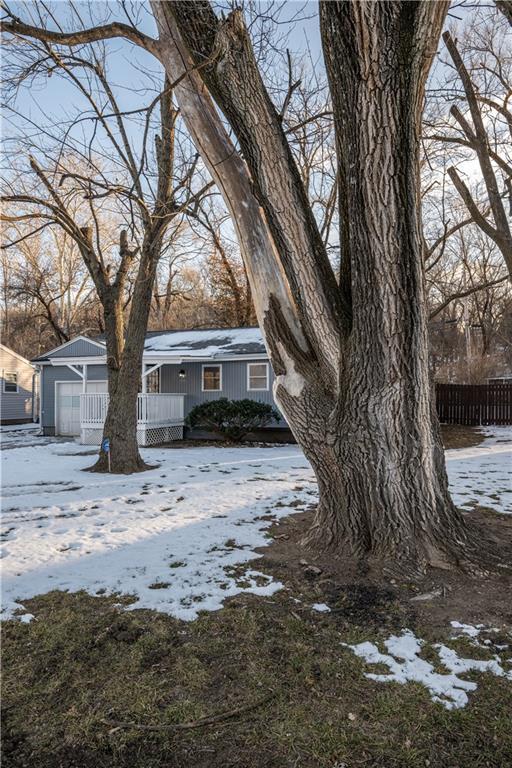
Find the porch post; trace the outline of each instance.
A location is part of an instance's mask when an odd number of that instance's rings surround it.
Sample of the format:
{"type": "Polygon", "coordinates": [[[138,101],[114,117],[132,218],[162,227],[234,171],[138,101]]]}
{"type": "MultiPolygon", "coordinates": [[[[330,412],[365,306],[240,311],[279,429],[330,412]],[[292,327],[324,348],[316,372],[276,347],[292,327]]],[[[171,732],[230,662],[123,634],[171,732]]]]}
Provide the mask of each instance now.
{"type": "Polygon", "coordinates": [[[87,371],[88,367],[86,363],[84,363],[83,366],[82,388],[84,395],[87,391],[87,380],[88,382],[87,375],[87,371]]]}
{"type": "Polygon", "coordinates": [[[142,365],[142,393],[145,394],[147,393],[147,376],[145,372],[146,367],[144,363],[142,365]]]}

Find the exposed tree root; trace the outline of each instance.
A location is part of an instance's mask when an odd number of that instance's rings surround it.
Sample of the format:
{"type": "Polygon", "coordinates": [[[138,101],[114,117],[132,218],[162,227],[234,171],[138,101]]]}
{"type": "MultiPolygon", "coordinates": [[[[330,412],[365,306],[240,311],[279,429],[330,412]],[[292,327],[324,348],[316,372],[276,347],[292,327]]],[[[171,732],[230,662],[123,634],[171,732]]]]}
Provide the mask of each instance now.
{"type": "Polygon", "coordinates": [[[102,453],[95,464],[85,469],[84,471],[99,473],[123,474],[127,475],[147,471],[155,468],[155,466],[146,464],[141,458],[130,462],[122,462],[122,468],[117,468],[116,464],[111,461],[111,465],[109,470],[108,457],[102,453]]]}
{"type": "Polygon", "coordinates": [[[500,542],[462,516],[457,522],[456,533],[452,530],[453,535],[439,534],[435,536],[424,536],[420,539],[412,534],[395,541],[383,538],[374,548],[367,547],[364,539],[357,539],[349,535],[337,525],[335,530],[320,524],[317,515],[312,525],[302,538],[301,543],[307,550],[321,554],[332,554],[338,560],[352,563],[361,576],[381,576],[387,580],[391,578],[421,580],[430,569],[449,571],[459,570],[469,575],[484,576],[491,572],[496,572],[502,560],[500,553],[500,542]]]}

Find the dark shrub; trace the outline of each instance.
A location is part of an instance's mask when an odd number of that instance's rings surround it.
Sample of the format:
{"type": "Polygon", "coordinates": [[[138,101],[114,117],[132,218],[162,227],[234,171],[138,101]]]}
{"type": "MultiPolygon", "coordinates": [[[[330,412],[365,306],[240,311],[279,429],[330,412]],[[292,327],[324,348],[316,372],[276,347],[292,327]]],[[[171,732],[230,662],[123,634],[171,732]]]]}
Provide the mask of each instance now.
{"type": "Polygon", "coordinates": [[[273,420],[279,421],[280,417],[278,413],[271,405],[248,399],[238,400],[229,400],[225,397],[195,406],[188,415],[186,421],[189,426],[200,428],[218,433],[235,442],[240,442],[248,433],[266,426],[273,420]]]}

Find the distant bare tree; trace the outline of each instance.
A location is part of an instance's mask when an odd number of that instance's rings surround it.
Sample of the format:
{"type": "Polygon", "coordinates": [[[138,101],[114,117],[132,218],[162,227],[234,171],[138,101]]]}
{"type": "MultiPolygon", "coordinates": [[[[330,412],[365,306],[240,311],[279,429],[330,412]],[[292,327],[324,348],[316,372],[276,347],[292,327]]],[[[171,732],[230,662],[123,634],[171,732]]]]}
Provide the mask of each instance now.
{"type": "MultiPolygon", "coordinates": [[[[4,202],[17,205],[17,216],[8,218],[28,226],[24,237],[29,238],[48,228],[58,228],[72,239],[86,266],[103,309],[110,399],[103,434],[111,440],[111,471],[127,473],[146,468],[138,452],[136,426],[136,405],[141,373],[143,348],[157,267],[170,224],[182,217],[184,211],[209,185],[205,181],[196,192],[191,189],[197,165],[197,155],[176,154],[176,127],[178,112],[173,102],[171,81],[167,78],[149,104],[134,110],[124,110],[109,75],[105,52],[101,44],[58,48],[51,37],[27,44],[16,35],[16,25],[21,23],[11,15],[13,40],[9,47],[9,65],[7,70],[14,93],[39,77],[58,76],[74,87],[82,105],[62,125],[36,126],[26,117],[16,114],[16,120],[25,126],[25,131],[14,133],[12,156],[26,156],[29,168],[17,161],[17,173],[8,167],[3,180],[4,202]],[[101,221],[106,212],[117,219],[117,245],[103,240],[101,221]],[[124,316],[129,287],[131,298],[126,325],[124,316]],[[133,135],[142,137],[137,147],[133,135]],[[133,119],[139,130],[134,132],[133,119]]],[[[107,457],[102,451],[94,470],[107,471],[107,457]]],[[[41,29],[47,20],[41,16],[42,7],[31,8],[41,29]]],[[[133,29],[126,34],[139,36],[133,29]]]]}
{"type": "MultiPolygon", "coordinates": [[[[97,334],[102,330],[94,313],[98,302],[92,281],[73,240],[63,229],[47,227],[46,231],[27,236],[27,222],[14,221],[6,226],[3,235],[4,245],[3,249],[10,264],[9,276],[5,275],[5,305],[12,304],[19,307],[25,302],[32,307],[30,314],[31,320],[41,320],[46,328],[47,346],[55,346],[65,342],[78,333],[97,334]]],[[[4,210],[4,218],[10,218],[9,214],[4,210]]],[[[12,219],[17,218],[13,211],[12,219]]]]}
{"type": "Polygon", "coordinates": [[[191,213],[190,222],[194,228],[196,237],[202,245],[200,249],[203,253],[203,264],[205,279],[210,291],[210,302],[213,324],[222,326],[241,327],[256,324],[256,319],[248,276],[236,242],[228,238],[225,230],[229,228],[229,214],[216,206],[214,201],[210,199],[197,204],[191,213]]]}
{"type": "Polygon", "coordinates": [[[442,35],[453,69],[445,79],[444,88],[438,88],[438,99],[445,104],[451,101],[450,120],[446,121],[441,111],[438,121],[427,124],[426,136],[431,140],[443,143],[451,148],[453,159],[464,162],[476,158],[480,172],[484,194],[477,195],[477,188],[464,177],[464,172],[452,161],[447,172],[470,217],[498,247],[512,277],[512,233],[510,222],[512,211],[512,155],[510,151],[512,134],[512,112],[510,105],[512,90],[512,57],[510,53],[510,33],[507,34],[505,19],[500,25],[501,15],[495,11],[483,8],[462,31],[461,39],[457,40],[448,30],[442,35]]]}
{"type": "Polygon", "coordinates": [[[313,66],[310,57],[294,63],[289,52],[287,52],[288,80],[281,107],[281,114],[286,135],[319,228],[320,234],[331,259],[336,259],[339,252],[338,187],[334,125],[331,98],[327,82],[318,75],[313,66]]]}

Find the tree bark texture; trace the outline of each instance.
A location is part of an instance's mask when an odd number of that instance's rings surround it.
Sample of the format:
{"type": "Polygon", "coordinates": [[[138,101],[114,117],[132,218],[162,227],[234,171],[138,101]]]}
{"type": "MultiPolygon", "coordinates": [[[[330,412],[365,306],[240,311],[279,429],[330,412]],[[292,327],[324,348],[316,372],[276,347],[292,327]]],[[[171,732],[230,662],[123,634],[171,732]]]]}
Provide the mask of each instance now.
{"type": "Polygon", "coordinates": [[[455,555],[465,537],[462,517],[451,502],[429,380],[427,328],[420,215],[419,140],[425,81],[447,8],[447,3],[360,3],[326,2],[321,4],[321,27],[324,52],[333,102],[340,176],[340,200],[344,256],[349,259],[352,323],[340,380],[340,389],[331,427],[333,436],[331,458],[316,464],[320,484],[325,490],[310,537],[311,541],[351,541],[351,549],[379,557],[398,556],[414,562],[440,564],[455,555]],[[338,487],[335,500],[327,488],[338,487]]]}
{"type": "MultiPolygon", "coordinates": [[[[154,242],[150,234],[142,248],[140,264],[134,289],[130,313],[126,331],[126,340],[123,339],[122,353],[117,357],[109,355],[109,333],[107,329],[107,362],[109,374],[109,405],[102,435],[110,439],[110,471],[127,474],[145,470],[147,466],[140,455],[137,440],[137,402],[142,366],[145,337],[151,303],[151,298],[161,246],[159,241],[154,242]]],[[[102,451],[93,471],[106,471],[108,467],[108,456],[102,451]]],[[[110,347],[115,348],[113,342],[110,347]]],[[[111,316],[105,313],[106,318],[111,316]]]]}

